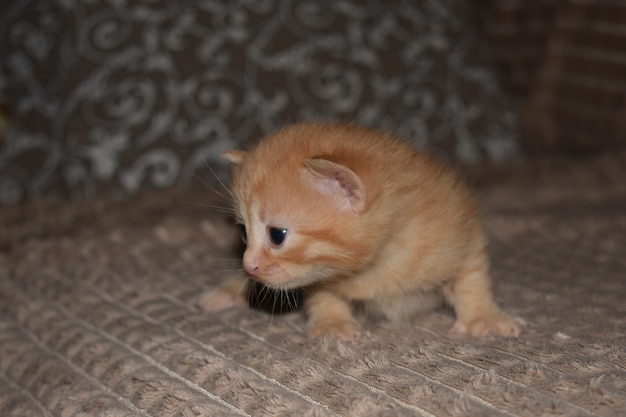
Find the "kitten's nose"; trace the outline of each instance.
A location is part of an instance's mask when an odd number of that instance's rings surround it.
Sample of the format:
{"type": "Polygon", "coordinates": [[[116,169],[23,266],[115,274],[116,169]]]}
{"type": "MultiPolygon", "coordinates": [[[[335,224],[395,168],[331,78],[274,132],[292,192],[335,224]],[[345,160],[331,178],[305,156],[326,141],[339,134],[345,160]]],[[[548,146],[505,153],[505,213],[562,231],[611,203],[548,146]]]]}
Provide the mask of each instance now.
{"type": "Polygon", "coordinates": [[[246,253],[244,255],[243,261],[243,265],[244,271],[248,274],[252,276],[257,277],[257,276],[259,272],[260,261],[259,261],[258,257],[254,257],[250,256],[246,253]]]}
{"type": "Polygon", "coordinates": [[[258,265],[247,263],[244,262],[243,267],[246,273],[252,276],[256,277],[259,270],[259,269],[258,265]]]}

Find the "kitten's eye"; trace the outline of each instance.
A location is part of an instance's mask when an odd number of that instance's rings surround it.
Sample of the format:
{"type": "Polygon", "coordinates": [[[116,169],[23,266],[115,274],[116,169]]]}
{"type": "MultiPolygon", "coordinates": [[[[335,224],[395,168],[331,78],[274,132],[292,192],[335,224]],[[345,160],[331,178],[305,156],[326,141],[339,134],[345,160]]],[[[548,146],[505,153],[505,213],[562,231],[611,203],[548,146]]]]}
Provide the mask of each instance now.
{"type": "Polygon", "coordinates": [[[247,244],[247,234],[246,230],[245,225],[242,224],[240,225],[241,235],[243,242],[247,244]]]}
{"type": "Polygon", "coordinates": [[[287,230],[281,228],[271,227],[269,230],[269,235],[271,243],[278,246],[282,244],[283,243],[285,239],[287,234],[287,230]]]}

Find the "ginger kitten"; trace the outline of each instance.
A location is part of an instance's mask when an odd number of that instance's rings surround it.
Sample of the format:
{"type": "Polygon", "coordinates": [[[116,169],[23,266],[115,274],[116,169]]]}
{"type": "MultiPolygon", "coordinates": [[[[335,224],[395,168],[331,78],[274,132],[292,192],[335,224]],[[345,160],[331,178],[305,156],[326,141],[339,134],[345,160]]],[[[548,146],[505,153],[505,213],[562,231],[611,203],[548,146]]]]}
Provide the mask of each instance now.
{"type": "MultiPolygon", "coordinates": [[[[318,122],[291,125],[265,138],[249,151],[228,151],[223,156],[234,165],[232,188],[235,208],[247,246],[243,258],[243,269],[248,277],[274,289],[302,288],[309,335],[328,335],[344,339],[353,339],[359,336],[359,325],[353,315],[352,304],[358,301],[389,318],[400,320],[436,307],[443,299],[453,307],[458,317],[451,331],[478,336],[493,334],[516,336],[521,332],[518,324],[498,308],[493,299],[486,248],[486,242],[476,204],[468,188],[447,168],[429,156],[382,132],[347,124],[318,122]]],[[[202,297],[200,304],[205,310],[217,310],[234,305],[245,305],[246,295],[242,290],[247,278],[239,275],[202,297]]]]}

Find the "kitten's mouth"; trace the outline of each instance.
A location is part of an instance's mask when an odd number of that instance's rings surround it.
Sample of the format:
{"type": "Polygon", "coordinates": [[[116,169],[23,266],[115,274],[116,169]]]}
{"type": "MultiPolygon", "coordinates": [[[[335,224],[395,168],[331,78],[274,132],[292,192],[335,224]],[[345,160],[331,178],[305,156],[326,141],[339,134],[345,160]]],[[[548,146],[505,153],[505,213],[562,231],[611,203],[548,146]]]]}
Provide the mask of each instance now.
{"type": "Polygon", "coordinates": [[[305,274],[301,275],[275,274],[260,274],[256,276],[249,276],[250,279],[274,290],[281,291],[288,291],[301,289],[314,284],[325,281],[336,275],[334,275],[325,270],[310,270],[305,274]]]}
{"type": "Polygon", "coordinates": [[[275,280],[264,278],[257,276],[250,276],[250,279],[259,284],[276,291],[287,291],[297,289],[303,287],[297,282],[291,282],[288,280],[275,280]]]}

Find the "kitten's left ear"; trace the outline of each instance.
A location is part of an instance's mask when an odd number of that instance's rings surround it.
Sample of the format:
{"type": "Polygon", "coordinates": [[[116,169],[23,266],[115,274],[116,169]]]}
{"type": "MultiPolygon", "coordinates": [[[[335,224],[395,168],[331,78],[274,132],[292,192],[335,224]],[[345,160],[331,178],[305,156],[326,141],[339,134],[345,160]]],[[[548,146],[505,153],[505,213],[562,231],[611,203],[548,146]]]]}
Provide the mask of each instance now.
{"type": "Polygon", "coordinates": [[[338,198],[342,206],[356,213],[360,213],[365,209],[366,197],[365,187],[357,174],[349,168],[343,165],[321,158],[313,158],[304,161],[305,165],[314,176],[315,185],[320,189],[331,197],[338,198]]]}
{"type": "Polygon", "coordinates": [[[236,165],[238,165],[242,163],[247,157],[248,153],[244,151],[236,150],[230,150],[223,152],[221,155],[224,159],[236,165]]]}

